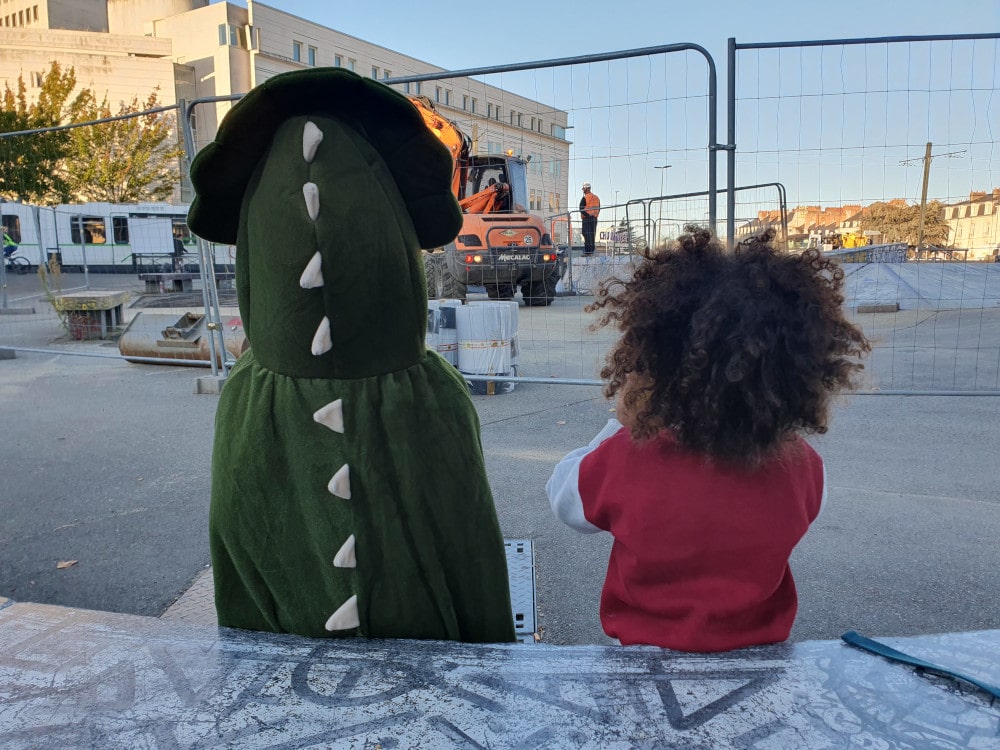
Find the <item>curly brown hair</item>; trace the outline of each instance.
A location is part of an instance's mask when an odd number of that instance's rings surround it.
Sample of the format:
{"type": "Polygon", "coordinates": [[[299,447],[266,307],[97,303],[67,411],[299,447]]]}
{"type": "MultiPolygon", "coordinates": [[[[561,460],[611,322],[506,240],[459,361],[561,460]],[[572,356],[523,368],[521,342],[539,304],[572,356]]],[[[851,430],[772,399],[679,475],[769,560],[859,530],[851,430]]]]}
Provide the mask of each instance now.
{"type": "Polygon", "coordinates": [[[623,332],[601,372],[608,399],[619,395],[619,409],[636,440],[650,439],[665,429],[671,431],[681,445],[723,462],[751,468],[772,456],[797,433],[825,433],[831,396],[841,389],[853,387],[853,375],[864,366],[855,360],[871,348],[860,328],[846,320],[842,306],[843,269],[813,249],[800,254],[779,254],[772,245],[772,231],[748,239],[730,254],[708,229],[692,225],[670,247],[647,256],[629,281],[614,279],[602,285],[588,311],[604,310],[593,328],[614,324],[623,332]]]}

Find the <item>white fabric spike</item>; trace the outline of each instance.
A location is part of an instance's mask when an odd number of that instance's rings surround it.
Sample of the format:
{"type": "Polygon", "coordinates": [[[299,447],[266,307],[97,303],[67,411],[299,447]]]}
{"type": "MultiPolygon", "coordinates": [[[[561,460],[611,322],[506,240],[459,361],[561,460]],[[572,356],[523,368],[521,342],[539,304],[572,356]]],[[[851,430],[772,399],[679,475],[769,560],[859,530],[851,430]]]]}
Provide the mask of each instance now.
{"type": "Polygon", "coordinates": [[[314,335],[311,346],[311,351],[313,355],[318,356],[324,354],[332,349],[331,328],[329,318],[324,316],[317,329],[314,335]]]}
{"type": "Polygon", "coordinates": [[[330,616],[325,625],[326,630],[330,631],[339,630],[345,630],[359,627],[360,623],[357,601],[357,595],[352,595],[330,616]]]}
{"type": "Polygon", "coordinates": [[[311,220],[315,221],[317,219],[320,207],[319,200],[319,190],[317,184],[310,182],[303,184],[303,192],[308,214],[311,220]]]}
{"type": "Polygon", "coordinates": [[[357,568],[355,548],[355,536],[352,534],[345,542],[335,556],[333,562],[334,566],[340,568],[357,568]]]}
{"type": "Polygon", "coordinates": [[[305,289],[324,287],[324,280],[322,274],[322,260],[320,252],[318,250],[308,263],[301,276],[299,282],[301,287],[305,289]]]}
{"type": "Polygon", "coordinates": [[[311,163],[316,153],[317,149],[323,138],[323,132],[311,121],[307,121],[304,127],[303,136],[303,158],[307,163],[311,163]]]}
{"type": "Polygon", "coordinates": [[[346,463],[338,470],[328,483],[328,491],[332,494],[343,499],[351,499],[351,493],[349,471],[349,467],[346,463]]]}
{"type": "Polygon", "coordinates": [[[317,410],[313,416],[315,422],[322,424],[335,432],[341,433],[345,432],[343,417],[343,404],[342,399],[338,399],[317,410]]]}

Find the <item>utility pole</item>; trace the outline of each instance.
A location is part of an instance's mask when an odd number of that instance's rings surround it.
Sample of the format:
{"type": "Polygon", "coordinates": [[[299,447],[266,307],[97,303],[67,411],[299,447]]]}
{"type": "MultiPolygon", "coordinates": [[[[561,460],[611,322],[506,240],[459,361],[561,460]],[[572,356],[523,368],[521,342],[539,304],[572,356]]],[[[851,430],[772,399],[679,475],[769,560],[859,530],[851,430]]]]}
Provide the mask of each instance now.
{"type": "Polygon", "coordinates": [[[918,239],[916,251],[918,258],[923,246],[928,186],[930,165],[932,160],[931,152],[932,150],[932,142],[927,142],[925,151],[925,155],[923,159],[924,165],[921,202],[920,207],[919,222],[918,239]]]}
{"type": "MultiPolygon", "coordinates": [[[[927,142],[925,150],[925,154],[922,159],[924,170],[923,174],[922,193],[920,207],[917,249],[918,256],[923,244],[926,213],[927,197],[930,167],[932,159],[932,142],[927,142]]],[[[953,158],[960,156],[966,152],[966,148],[961,150],[949,152],[937,155],[953,158]]],[[[901,166],[909,166],[915,163],[917,158],[899,161],[901,166]]]]}

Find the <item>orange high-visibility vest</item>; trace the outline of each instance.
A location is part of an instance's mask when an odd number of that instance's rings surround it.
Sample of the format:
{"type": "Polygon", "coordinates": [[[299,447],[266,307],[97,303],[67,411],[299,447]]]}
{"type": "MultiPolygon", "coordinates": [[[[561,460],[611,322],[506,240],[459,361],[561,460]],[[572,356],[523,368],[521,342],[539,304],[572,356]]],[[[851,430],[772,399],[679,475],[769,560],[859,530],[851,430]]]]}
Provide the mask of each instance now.
{"type": "Polygon", "coordinates": [[[592,192],[589,191],[584,194],[585,207],[582,212],[584,214],[596,218],[598,217],[600,209],[600,200],[598,196],[592,192]]]}

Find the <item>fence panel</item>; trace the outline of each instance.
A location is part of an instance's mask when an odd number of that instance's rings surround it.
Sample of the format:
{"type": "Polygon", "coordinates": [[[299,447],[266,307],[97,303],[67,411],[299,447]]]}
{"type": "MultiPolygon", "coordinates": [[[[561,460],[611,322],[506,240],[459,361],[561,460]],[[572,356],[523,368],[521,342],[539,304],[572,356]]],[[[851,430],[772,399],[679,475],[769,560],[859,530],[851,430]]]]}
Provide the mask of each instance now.
{"type": "MultiPolygon", "coordinates": [[[[511,285],[510,270],[501,264],[482,280],[471,268],[458,286],[469,309],[507,298],[519,304],[513,325],[501,326],[500,339],[515,331],[509,357],[501,356],[481,371],[458,364],[470,381],[534,381],[596,384],[615,331],[590,331],[593,316],[585,310],[597,285],[606,278],[630,273],[640,251],[655,241],[655,232],[667,227],[667,212],[652,218],[649,206],[673,203],[680,217],[670,227],[689,221],[705,224],[716,220],[716,204],[707,197],[715,188],[714,149],[716,113],[714,61],[700,48],[683,44],[601,55],[392,79],[389,83],[407,95],[429,97],[440,114],[458,125],[471,139],[474,157],[512,155],[524,159],[526,190],[522,206],[539,217],[561,260],[555,299],[542,299],[541,288],[524,281],[511,285]],[[587,253],[580,204],[584,181],[601,200],[593,253],[587,253]],[[677,185],[696,192],[682,211],[677,185]]],[[[465,258],[472,264],[480,253],[470,252],[465,258]]]]}
{"type": "MultiPolygon", "coordinates": [[[[783,183],[788,193],[789,248],[820,247],[845,259],[847,305],[874,343],[862,387],[869,393],[1000,393],[1000,263],[1000,168],[997,125],[1000,120],[1000,34],[953,37],[917,37],[752,44],[730,43],[730,141],[738,147],[730,157],[730,181],[783,183]],[[894,242],[908,247],[900,260],[891,259],[894,242]]],[[[764,212],[749,217],[730,207],[730,232],[736,236],[765,227],[774,220],[764,212]]]]}
{"type": "MultiPolygon", "coordinates": [[[[0,188],[0,220],[4,233],[4,261],[0,268],[0,347],[67,354],[210,365],[216,370],[225,362],[214,351],[207,333],[205,282],[198,244],[186,227],[187,206],[180,202],[180,188],[186,168],[177,117],[179,106],[169,106],[64,126],[0,134],[0,159],[5,166],[0,188]],[[134,202],[138,195],[164,198],[154,202],[134,202]]],[[[232,282],[233,249],[219,245],[211,249],[215,274],[206,278],[232,282]]]]}

